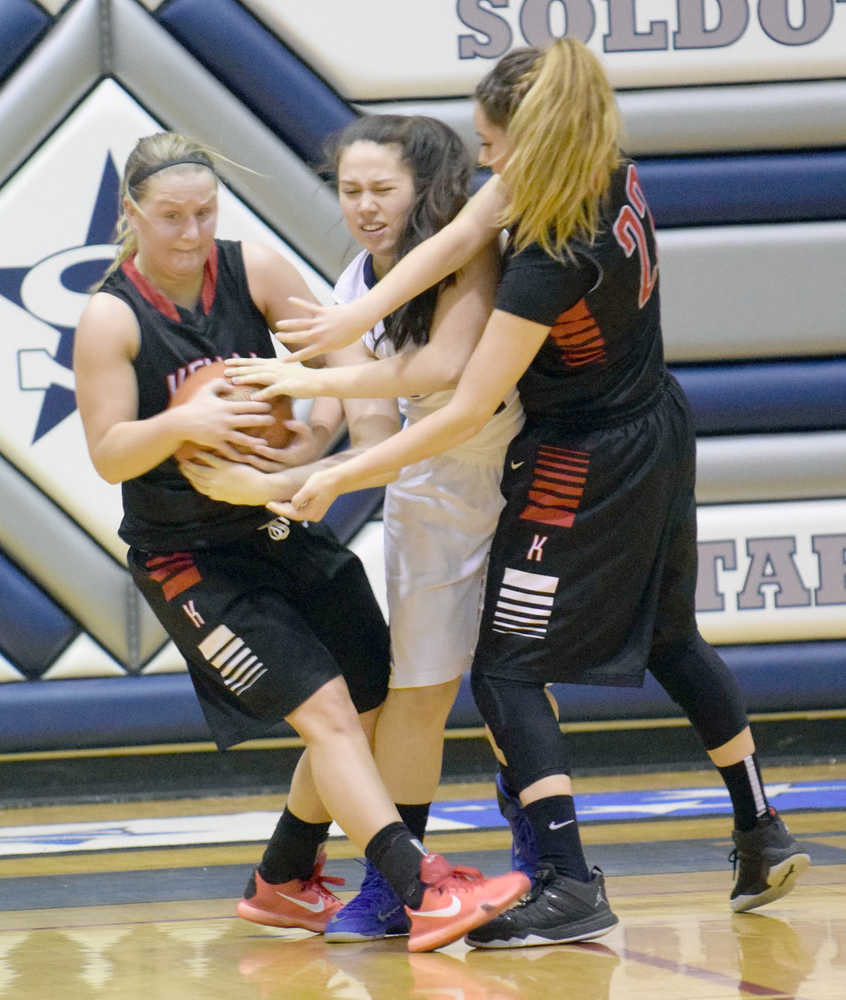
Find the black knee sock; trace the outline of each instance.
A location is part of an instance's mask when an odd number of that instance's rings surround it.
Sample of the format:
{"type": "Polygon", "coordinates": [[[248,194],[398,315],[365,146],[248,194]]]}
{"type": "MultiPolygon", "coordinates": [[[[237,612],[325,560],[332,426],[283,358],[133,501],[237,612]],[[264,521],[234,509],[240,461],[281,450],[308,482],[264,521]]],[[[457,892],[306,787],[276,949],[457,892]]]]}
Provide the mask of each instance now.
{"type": "Polygon", "coordinates": [[[422,804],[397,804],[396,807],[402,820],[416,838],[422,842],[424,838],[431,802],[422,804]]]}
{"type": "Polygon", "coordinates": [[[302,820],[289,811],[286,806],[269,841],[258,869],[260,876],[267,882],[276,884],[289,881],[294,878],[307,879],[314,870],[316,857],[321,844],[325,843],[330,825],[330,822],[310,823],[302,820]]]}
{"type": "Polygon", "coordinates": [[[557,873],[585,882],[590,882],[590,876],[581,843],[573,797],[568,795],[555,795],[536,800],[523,807],[534,831],[540,863],[552,866],[557,873]]]}
{"type": "Polygon", "coordinates": [[[735,828],[739,831],[748,831],[754,827],[758,819],[768,813],[769,807],[762,780],[756,754],[753,754],[732,765],[718,769],[729,793],[734,811],[735,828]]]}
{"type": "Polygon", "coordinates": [[[365,851],[366,856],[379,870],[403,902],[414,910],[420,906],[425,888],[420,879],[420,864],[426,852],[419,840],[415,839],[405,823],[394,822],[378,831],[366,846],[365,851]]]}

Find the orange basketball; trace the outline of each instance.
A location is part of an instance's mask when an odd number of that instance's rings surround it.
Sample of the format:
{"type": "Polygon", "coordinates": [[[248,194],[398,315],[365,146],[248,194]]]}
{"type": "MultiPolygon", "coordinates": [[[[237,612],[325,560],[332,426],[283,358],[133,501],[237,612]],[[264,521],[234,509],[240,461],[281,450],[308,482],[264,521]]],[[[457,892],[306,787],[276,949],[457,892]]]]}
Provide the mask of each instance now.
{"type": "MultiPolygon", "coordinates": [[[[280,448],[288,444],[292,436],[291,432],[282,421],[293,419],[292,399],[288,396],[279,396],[271,401],[271,414],[275,419],[275,423],[264,427],[248,428],[244,430],[252,436],[263,438],[271,447],[280,448]]],[[[204,385],[216,379],[223,378],[228,362],[224,360],[207,364],[190,374],[178,388],[171,398],[169,407],[177,406],[188,401],[204,385]]],[[[224,393],[224,398],[237,400],[250,398],[261,387],[246,385],[231,385],[224,393]]],[[[186,441],[175,453],[174,457],[178,460],[192,457],[205,449],[186,441]]]]}

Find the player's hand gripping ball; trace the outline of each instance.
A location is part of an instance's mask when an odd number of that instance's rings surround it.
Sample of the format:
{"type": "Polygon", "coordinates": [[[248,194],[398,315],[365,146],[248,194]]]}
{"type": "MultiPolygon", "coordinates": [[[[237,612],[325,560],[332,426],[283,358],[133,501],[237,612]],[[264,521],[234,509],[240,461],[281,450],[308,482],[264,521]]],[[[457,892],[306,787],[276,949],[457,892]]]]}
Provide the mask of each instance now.
{"type": "MultiPolygon", "coordinates": [[[[293,419],[292,397],[286,396],[278,396],[271,400],[271,414],[275,419],[274,423],[265,427],[251,428],[248,432],[251,436],[263,438],[270,447],[283,448],[289,443],[293,435],[291,431],[285,426],[284,421],[293,419]]],[[[213,380],[222,378],[229,361],[221,360],[203,366],[189,375],[173,394],[169,403],[169,407],[177,406],[190,400],[202,386],[213,380]]],[[[261,387],[242,384],[237,386],[230,383],[228,388],[222,394],[224,399],[239,400],[248,400],[261,387]]],[[[177,461],[194,458],[201,454],[205,449],[190,442],[186,442],[173,454],[177,461]]]]}

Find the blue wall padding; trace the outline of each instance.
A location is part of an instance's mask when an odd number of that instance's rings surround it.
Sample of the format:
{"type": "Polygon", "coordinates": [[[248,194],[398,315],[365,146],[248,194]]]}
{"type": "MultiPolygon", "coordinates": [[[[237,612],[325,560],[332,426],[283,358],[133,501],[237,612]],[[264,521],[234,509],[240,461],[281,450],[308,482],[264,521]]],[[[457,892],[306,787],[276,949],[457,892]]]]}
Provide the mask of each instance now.
{"type": "MultiPolygon", "coordinates": [[[[0,554],[0,651],[17,669],[28,677],[39,678],[61,652],[78,635],[79,629],[72,619],[12,563],[0,554]]],[[[11,684],[3,686],[0,698],[4,698],[11,684]]]]}
{"type": "Polygon", "coordinates": [[[28,0],[2,0],[0,14],[0,81],[4,80],[20,62],[51,23],[51,18],[39,7],[28,0]]]}
{"type": "Polygon", "coordinates": [[[341,495],[333,502],[322,521],[333,529],[342,544],[349,544],[368,521],[372,520],[381,507],[384,497],[384,487],[376,487],[341,495]]]}
{"type": "MultiPolygon", "coordinates": [[[[173,742],[209,742],[210,735],[187,673],[136,677],[4,684],[0,704],[0,752],[138,745],[173,742]]],[[[846,674],[841,666],[846,659],[846,641],[836,641],[720,647],[719,651],[737,677],[751,712],[776,712],[839,708],[846,702],[846,674]]],[[[553,685],[563,722],[680,717],[681,713],[650,676],[643,688],[607,688],[577,685],[553,685]]],[[[449,727],[476,727],[482,724],[465,676],[448,722],[449,727]]],[[[278,735],[293,735],[293,731],[280,731],[278,735]]]]}
{"type": "MultiPolygon", "coordinates": [[[[846,673],[843,669],[846,655],[846,640],[832,640],[795,643],[744,645],[715,647],[738,679],[749,712],[780,712],[825,709],[841,709],[846,702],[846,673]]],[[[649,673],[642,688],[605,688],[585,685],[555,684],[551,687],[558,701],[561,722],[678,717],[684,715],[649,673]]],[[[449,719],[449,725],[455,727],[479,725],[479,716],[469,688],[469,677],[464,675],[457,700],[449,719]]]]}
{"type": "MultiPolygon", "coordinates": [[[[645,158],[639,161],[641,178],[658,227],[764,222],[802,221],[846,218],[846,150],[734,155],[645,158]]],[[[157,13],[157,19],[198,59],[304,160],[313,166],[322,162],[322,148],[327,136],[346,124],[357,114],[341,97],[257,20],[233,0],[217,0],[214,18],[208,16],[208,0],[173,0],[157,13]]]]}
{"type": "Polygon", "coordinates": [[[846,428],[846,357],[835,359],[814,359],[779,362],[736,363],[670,366],[685,391],[694,412],[697,434],[737,434],[823,430],[846,428]]]}
{"type": "Polygon", "coordinates": [[[211,738],[188,674],[182,673],[142,677],[98,678],[4,684],[0,701],[0,750],[76,748],[154,744],[164,742],[186,742],[207,741],[211,738]]]}
{"type": "Polygon", "coordinates": [[[157,13],[157,20],[175,36],[190,52],[306,162],[313,166],[323,163],[323,143],[329,134],[343,127],[356,116],[354,111],[319,77],[302,62],[273,34],[234,0],[215,0],[213,16],[209,16],[209,0],[173,0],[157,13]]]}
{"type": "Polygon", "coordinates": [[[657,226],[669,227],[745,223],[767,223],[846,219],[846,153],[845,149],[768,154],[728,155],[638,160],[639,174],[657,226]]]}
{"type": "MultiPolygon", "coordinates": [[[[348,545],[369,520],[371,520],[378,514],[384,499],[384,487],[376,487],[339,495],[329,508],[323,520],[335,533],[342,544],[348,545]]],[[[349,448],[349,437],[345,434],[331,451],[336,454],[349,448]]]]}

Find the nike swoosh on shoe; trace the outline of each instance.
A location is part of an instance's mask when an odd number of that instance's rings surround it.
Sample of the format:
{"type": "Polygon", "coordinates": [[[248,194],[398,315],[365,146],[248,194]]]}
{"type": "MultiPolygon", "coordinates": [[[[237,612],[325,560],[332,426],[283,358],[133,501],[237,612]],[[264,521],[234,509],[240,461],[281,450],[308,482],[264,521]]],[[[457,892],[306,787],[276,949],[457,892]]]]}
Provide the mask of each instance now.
{"type": "Polygon", "coordinates": [[[325,902],[322,898],[313,903],[304,900],[289,896],[277,890],[276,894],[290,902],[307,910],[314,913],[321,913],[325,908],[325,902]]]}
{"type": "Polygon", "coordinates": [[[453,894],[451,894],[451,902],[449,906],[434,910],[409,911],[414,915],[426,917],[449,917],[457,915],[461,909],[461,901],[453,894]]]}

